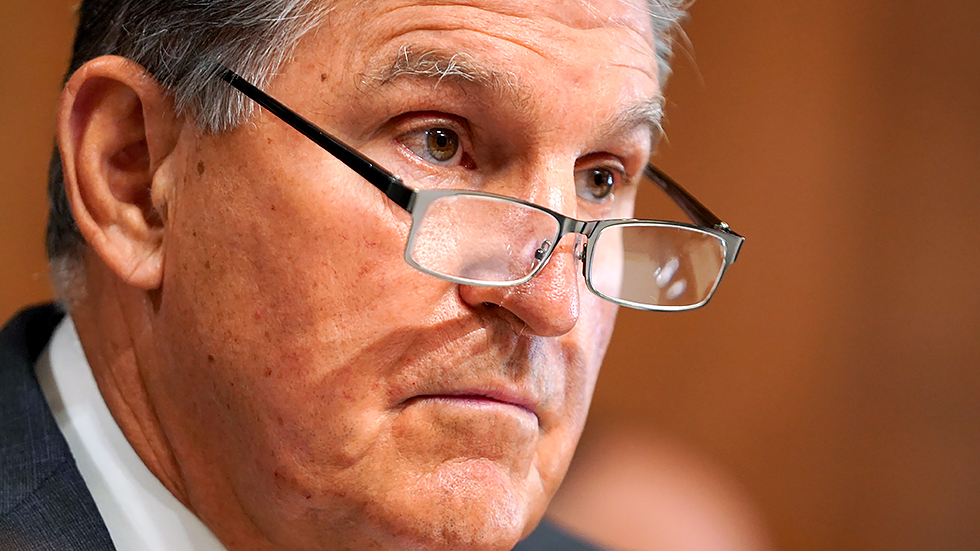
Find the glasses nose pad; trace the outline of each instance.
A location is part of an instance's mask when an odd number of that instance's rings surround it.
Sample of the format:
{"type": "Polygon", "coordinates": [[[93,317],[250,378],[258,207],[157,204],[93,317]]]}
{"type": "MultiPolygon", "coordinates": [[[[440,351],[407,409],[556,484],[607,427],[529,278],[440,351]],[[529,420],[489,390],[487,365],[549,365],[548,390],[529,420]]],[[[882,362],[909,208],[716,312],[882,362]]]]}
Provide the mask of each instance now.
{"type": "Polygon", "coordinates": [[[545,239],[542,243],[538,249],[534,253],[535,260],[540,263],[545,257],[552,246],[550,240],[545,239]]]}
{"type": "Polygon", "coordinates": [[[579,261],[584,262],[586,253],[587,244],[587,240],[580,234],[575,235],[575,240],[573,248],[574,257],[579,261]]]}

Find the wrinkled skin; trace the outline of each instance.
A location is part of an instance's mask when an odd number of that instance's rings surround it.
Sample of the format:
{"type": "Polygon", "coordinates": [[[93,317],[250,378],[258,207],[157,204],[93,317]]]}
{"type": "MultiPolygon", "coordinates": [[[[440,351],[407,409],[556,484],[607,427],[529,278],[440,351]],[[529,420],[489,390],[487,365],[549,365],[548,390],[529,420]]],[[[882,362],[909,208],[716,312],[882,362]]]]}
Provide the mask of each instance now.
{"type": "MultiPolygon", "coordinates": [[[[220,136],[203,135],[186,119],[174,118],[172,138],[154,169],[153,201],[163,220],[158,283],[131,293],[124,271],[100,266],[112,253],[96,242],[87,263],[91,298],[74,312],[84,345],[112,412],[150,469],[232,549],[508,549],[533,529],[564,474],[581,430],[617,309],[587,291],[569,237],[539,276],[516,288],[461,287],[415,271],[402,258],[411,218],[365,181],[272,115],[258,110],[252,122],[220,136]]],[[[581,215],[574,176],[586,164],[613,159],[634,175],[644,166],[653,140],[648,124],[611,125],[617,113],[659,95],[649,22],[640,2],[591,1],[591,12],[575,3],[475,0],[464,5],[439,2],[339,2],[320,30],[306,37],[266,91],[410,182],[423,186],[432,167],[416,154],[419,130],[435,126],[459,127],[470,162],[457,170],[477,171],[489,190],[526,199],[573,216],[581,215]],[[377,77],[404,50],[457,52],[508,77],[504,87],[407,77],[384,83],[377,77]]]]}

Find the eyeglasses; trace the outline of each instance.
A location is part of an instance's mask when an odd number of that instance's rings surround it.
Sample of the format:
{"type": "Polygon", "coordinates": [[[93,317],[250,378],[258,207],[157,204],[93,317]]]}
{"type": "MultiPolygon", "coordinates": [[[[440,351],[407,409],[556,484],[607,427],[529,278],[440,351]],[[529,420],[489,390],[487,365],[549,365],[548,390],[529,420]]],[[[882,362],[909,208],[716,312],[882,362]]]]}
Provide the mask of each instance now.
{"type": "Polygon", "coordinates": [[[404,257],[408,264],[425,273],[457,284],[487,286],[514,286],[527,282],[545,267],[564,235],[572,233],[586,237],[576,243],[575,256],[582,261],[585,280],[591,292],[616,304],[642,310],[675,311],[701,307],[711,298],[728,266],[733,263],[744,240],[679,185],[651,164],[644,169],[643,177],[660,187],[695,224],[668,221],[627,219],[578,220],[527,201],[486,192],[458,189],[417,189],[407,186],[401,179],[277,101],[229,69],[221,68],[217,75],[297,131],[303,134],[373,185],[413,217],[404,257]]]}

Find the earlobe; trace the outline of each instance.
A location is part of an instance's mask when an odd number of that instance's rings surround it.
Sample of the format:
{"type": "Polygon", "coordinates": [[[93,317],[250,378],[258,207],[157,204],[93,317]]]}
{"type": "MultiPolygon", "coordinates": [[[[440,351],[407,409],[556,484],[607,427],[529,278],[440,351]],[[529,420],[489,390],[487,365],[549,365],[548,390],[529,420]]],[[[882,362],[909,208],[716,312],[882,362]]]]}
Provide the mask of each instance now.
{"type": "Polygon", "coordinates": [[[174,149],[180,130],[180,122],[173,111],[172,102],[159,83],[138,64],[121,57],[106,56],[90,61],[73,74],[63,90],[58,117],[58,142],[61,153],[66,190],[78,228],[91,248],[113,273],[127,284],[146,290],[158,288],[162,280],[164,248],[166,200],[172,196],[173,179],[169,173],[167,159],[174,149]]]}

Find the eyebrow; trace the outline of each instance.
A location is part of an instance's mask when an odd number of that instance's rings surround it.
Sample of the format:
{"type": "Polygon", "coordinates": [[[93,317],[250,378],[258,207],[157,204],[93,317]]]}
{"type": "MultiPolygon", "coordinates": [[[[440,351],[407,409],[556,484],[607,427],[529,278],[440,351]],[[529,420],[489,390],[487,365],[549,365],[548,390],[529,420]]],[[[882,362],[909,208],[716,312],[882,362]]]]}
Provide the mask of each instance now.
{"type": "MultiPolygon", "coordinates": [[[[420,50],[409,45],[403,45],[396,56],[380,69],[367,74],[364,81],[376,87],[383,87],[402,79],[433,82],[437,85],[444,82],[483,87],[498,93],[508,91],[518,98],[529,98],[529,92],[521,84],[515,74],[494,69],[478,61],[468,54],[440,49],[430,49],[420,50]]],[[[603,121],[604,135],[612,136],[621,133],[626,133],[638,127],[647,127],[655,143],[663,133],[662,123],[664,112],[665,97],[658,94],[622,108],[603,121]]]]}
{"type": "Polygon", "coordinates": [[[609,117],[603,126],[607,129],[603,134],[612,135],[626,133],[638,127],[647,127],[655,143],[663,133],[662,120],[663,122],[665,97],[659,94],[624,107],[609,117]]]}
{"type": "Polygon", "coordinates": [[[418,50],[410,46],[406,45],[401,47],[398,54],[384,68],[369,75],[367,80],[378,86],[383,86],[401,79],[433,81],[437,84],[444,82],[452,82],[460,84],[472,84],[497,90],[506,88],[515,89],[520,88],[517,77],[512,73],[495,70],[479,62],[468,54],[437,49],[418,50]]]}

